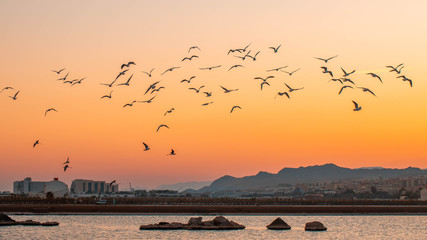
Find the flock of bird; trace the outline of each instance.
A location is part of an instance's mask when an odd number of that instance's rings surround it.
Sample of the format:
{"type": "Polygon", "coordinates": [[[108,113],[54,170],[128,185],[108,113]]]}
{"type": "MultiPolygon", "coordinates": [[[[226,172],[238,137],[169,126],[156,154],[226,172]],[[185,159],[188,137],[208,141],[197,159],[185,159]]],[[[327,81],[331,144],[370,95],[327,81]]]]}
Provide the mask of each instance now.
{"type": "MultiPolygon", "coordinates": [[[[334,73],[326,66],[320,66],[322,73],[330,77],[330,81],[336,82],[342,85],[338,93],[340,95],[347,89],[359,89],[364,92],[376,97],[376,95],[371,89],[357,85],[350,77],[356,72],[356,70],[348,71],[341,67],[342,76],[337,77],[338,73],[334,73]]],[[[132,66],[136,66],[136,62],[130,61],[121,65],[120,70],[112,82],[106,83],[100,83],[100,85],[105,86],[111,89],[116,86],[130,86],[134,73],[130,74],[124,82],[117,83],[118,80],[129,75],[128,72],[132,66]]],[[[257,51],[251,55],[252,51],[250,44],[242,48],[228,49],[227,55],[234,54],[232,56],[243,61],[248,60],[257,61],[257,58],[261,51],[257,51]]],[[[80,78],[69,80],[69,72],[65,73],[66,67],[58,70],[50,70],[57,75],[65,74],[56,80],[69,85],[74,86],[83,82],[86,78],[80,78]]],[[[413,81],[401,73],[404,67],[403,63],[396,66],[386,66],[391,72],[395,72],[398,76],[396,78],[409,82],[411,88],[413,85],[413,81]]],[[[187,53],[192,55],[182,58],[181,64],[201,58],[196,54],[202,51],[198,46],[193,46],[189,48],[187,53]]],[[[158,93],[167,87],[157,85],[162,81],[155,81],[149,84],[148,88],[145,90],[144,95],[158,93]]],[[[277,92],[275,98],[279,96],[285,96],[290,100],[292,92],[303,90],[305,87],[293,88],[285,82],[286,90],[277,92]]],[[[187,89],[197,94],[204,94],[208,99],[213,96],[213,91],[201,91],[207,88],[205,85],[190,87],[187,89]]],[[[282,72],[292,76],[302,69],[300,68],[290,71],[284,70],[289,66],[282,66],[277,68],[267,69],[266,72],[271,73],[278,73],[282,72]]],[[[129,108],[138,103],[152,103],[158,95],[154,95],[145,100],[135,100],[124,104],[122,108],[129,108]]],[[[254,77],[254,79],[260,81],[261,92],[265,86],[270,86],[269,80],[279,76],[269,75],[265,77],[254,77]]],[[[212,71],[222,67],[222,65],[215,65],[213,66],[206,66],[198,68],[201,71],[212,71]]],[[[268,54],[278,54],[282,45],[268,47],[268,54]]],[[[181,66],[175,66],[158,73],[162,76],[181,68],[181,66]]],[[[239,91],[239,89],[233,89],[218,85],[225,95],[226,94],[239,91]]],[[[339,56],[337,55],[327,58],[313,57],[318,60],[326,64],[339,56]]],[[[154,67],[150,71],[140,71],[147,76],[148,80],[152,78],[156,72],[154,67]]],[[[190,84],[197,76],[193,75],[187,79],[180,80],[181,84],[190,84]]],[[[239,68],[247,68],[242,64],[235,64],[228,68],[227,72],[239,68]]],[[[375,73],[370,72],[365,74],[367,74],[383,83],[382,77],[375,73]]],[[[110,90],[108,94],[101,96],[100,99],[112,99],[113,90],[110,90]]],[[[70,166],[69,156],[63,164],[64,173],[70,166]]],[[[17,91],[8,96],[15,101],[18,99],[19,90],[15,90],[17,91]]],[[[363,108],[353,99],[354,108],[353,111],[359,111],[363,108]]],[[[169,126],[165,124],[159,124],[156,130],[158,133],[162,128],[169,129],[169,126]]],[[[45,118],[51,112],[59,112],[54,108],[49,108],[44,113],[45,118]]],[[[238,109],[242,110],[241,106],[235,105],[231,107],[230,114],[238,109]]],[[[146,142],[142,142],[144,152],[151,149],[146,142]]],[[[0,92],[7,91],[14,91],[14,87],[6,86],[0,92]]],[[[171,108],[164,113],[164,116],[172,114],[175,108],[171,108]]],[[[201,104],[201,106],[207,106],[214,103],[212,100],[201,104]]],[[[40,144],[40,140],[36,140],[33,145],[33,149],[40,144]]],[[[176,155],[173,148],[167,155],[176,155]]]]}

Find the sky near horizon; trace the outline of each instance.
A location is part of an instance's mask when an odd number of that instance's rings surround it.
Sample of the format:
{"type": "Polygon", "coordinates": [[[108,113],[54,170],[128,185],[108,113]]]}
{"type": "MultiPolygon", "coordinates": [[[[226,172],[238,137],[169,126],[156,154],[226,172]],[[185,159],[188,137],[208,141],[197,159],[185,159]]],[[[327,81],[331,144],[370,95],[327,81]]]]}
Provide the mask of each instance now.
{"type": "Polygon", "coordinates": [[[0,149],[0,191],[11,190],[13,182],[30,176],[36,181],[49,180],[56,177],[70,185],[73,179],[117,180],[124,189],[129,185],[147,187],[189,181],[210,181],[227,174],[238,177],[255,174],[259,171],[276,172],[285,167],[297,167],[330,163],[352,168],[375,166],[394,168],[418,167],[427,168],[427,77],[425,60],[427,56],[427,1],[420,1],[261,1],[29,1],[10,1],[0,0],[0,90],[9,85],[17,89],[0,92],[1,126],[0,149]],[[358,85],[372,89],[377,98],[358,89],[346,89],[338,96],[341,85],[322,72],[320,66],[326,66],[338,77],[342,76],[341,68],[357,71],[349,77],[358,85]],[[120,71],[120,66],[129,61],[137,63],[116,82],[123,83],[134,73],[130,86],[114,86],[110,89],[99,83],[111,83],[120,71]],[[249,44],[250,53],[260,52],[256,61],[239,59],[226,53],[232,48],[242,48],[249,44]],[[413,80],[413,87],[399,79],[384,66],[404,63],[402,74],[413,80]],[[71,86],[55,80],[69,72],[69,80],[86,77],[81,85],[71,86]],[[155,81],[166,88],[157,93],[143,95],[148,86],[155,81]],[[285,81],[291,87],[304,89],[290,93],[290,99],[275,96],[280,91],[286,91],[285,81]],[[203,86],[213,93],[210,99],[187,88],[203,86]],[[266,72],[266,70],[287,65],[286,71],[302,68],[291,76],[282,72],[266,72]],[[134,100],[146,100],[157,94],[152,103],[138,103],[129,109],[122,106],[134,100]],[[260,82],[253,77],[275,76],[261,92],[260,82]],[[64,173],[61,166],[70,156],[71,168],[64,173]],[[339,56],[326,64],[313,57],[330,57],[339,56]],[[354,112],[352,99],[362,105],[362,111],[354,112]],[[383,84],[365,73],[373,72],[382,77],[383,84]],[[198,69],[215,65],[223,66],[208,72],[198,69]],[[218,85],[239,91],[225,94],[218,85]],[[182,58],[193,55],[200,56],[190,61],[181,62],[182,58]],[[163,70],[176,66],[180,68],[162,75],[163,70]],[[151,78],[141,72],[155,68],[151,78]],[[196,76],[190,84],[179,82],[192,76],[196,76]],[[151,151],[143,151],[142,141],[150,145],[151,151]],[[166,124],[171,128],[155,131],[160,124],[166,124]],[[17,90],[21,91],[15,102],[10,98],[17,90]],[[110,90],[114,90],[111,99],[102,99],[110,90]],[[66,68],[59,76],[50,70],[66,68]],[[44,115],[47,108],[54,108],[59,111],[44,115]],[[241,64],[246,67],[227,70],[235,64],[241,64]],[[281,45],[276,54],[268,47],[281,45]],[[202,49],[188,52],[189,47],[196,45],[202,49]],[[177,156],[167,156],[171,148],[177,152],[177,156]],[[242,107],[229,114],[235,104],[242,107]],[[165,112],[173,107],[175,111],[165,116],[165,112]],[[215,102],[202,108],[202,102],[215,102]],[[41,143],[33,149],[35,140],[41,143]]]}

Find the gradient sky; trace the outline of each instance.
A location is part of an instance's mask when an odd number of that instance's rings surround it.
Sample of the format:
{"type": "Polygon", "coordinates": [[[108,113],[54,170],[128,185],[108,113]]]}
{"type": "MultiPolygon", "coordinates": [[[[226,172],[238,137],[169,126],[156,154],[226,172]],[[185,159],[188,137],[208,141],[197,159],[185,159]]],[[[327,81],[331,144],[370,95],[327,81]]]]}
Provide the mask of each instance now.
{"type": "MultiPolygon", "coordinates": [[[[213,180],[224,175],[242,176],[255,174],[259,171],[277,172],[284,167],[295,167],[329,163],[352,168],[371,166],[402,168],[410,166],[427,168],[427,74],[425,69],[427,34],[426,1],[260,1],[11,1],[1,0],[0,5],[0,88],[11,86],[21,91],[16,102],[9,98],[15,91],[8,90],[0,93],[0,190],[12,190],[12,183],[29,176],[36,180],[48,180],[58,177],[69,185],[76,178],[110,181],[116,179],[124,189],[129,185],[147,187],[179,182],[213,180]],[[377,97],[352,89],[338,95],[341,84],[327,81],[331,78],[321,72],[322,62],[312,57],[328,57],[340,55],[326,65],[338,76],[342,75],[340,68],[357,71],[351,76],[357,85],[373,89],[377,97]],[[137,63],[128,72],[134,74],[130,87],[114,86],[112,100],[99,99],[111,90],[99,83],[110,83],[119,72],[121,64],[129,61],[137,63]],[[151,104],[137,104],[131,108],[122,108],[123,104],[136,100],[146,100],[145,89],[154,81],[165,87],[151,104]],[[279,71],[261,93],[257,77],[271,75],[265,70],[287,65],[289,70],[300,68],[292,77],[279,71]],[[256,61],[244,61],[227,54],[229,48],[242,48],[250,43],[252,52],[261,51],[256,61]],[[50,70],[64,68],[70,79],[86,77],[82,84],[71,87],[55,80],[60,77],[50,70]],[[384,66],[405,63],[402,73],[414,80],[414,88],[397,78],[384,66]],[[290,99],[274,97],[278,91],[285,91],[284,81],[294,87],[304,87],[303,91],[293,92],[290,99]],[[202,51],[193,51],[200,58],[182,63],[181,58],[188,56],[188,47],[198,45],[202,51]],[[214,94],[209,99],[186,88],[202,86],[214,94]],[[240,89],[237,93],[224,94],[218,85],[240,89]],[[222,64],[222,68],[210,71],[200,71],[199,67],[222,64]],[[62,164],[69,155],[72,168],[63,173],[62,164]],[[373,71],[382,77],[384,84],[365,74],[373,71]],[[189,85],[179,81],[194,75],[198,76],[189,85]],[[354,112],[352,99],[362,106],[362,111],[354,112]],[[267,47],[283,44],[276,55],[267,47]],[[140,72],[155,68],[152,79],[140,72]],[[160,75],[166,68],[182,66],[175,71],[160,75]],[[58,110],[44,117],[44,111],[52,106],[58,110]],[[171,127],[155,133],[159,124],[166,124],[171,127]],[[242,64],[246,67],[227,71],[233,64],[242,64]],[[240,105],[242,109],[229,114],[232,105],[240,105]],[[143,152],[142,141],[150,145],[151,151],[143,152]],[[166,156],[172,147],[177,153],[176,157],[166,156]],[[171,115],[163,116],[172,106],[176,109],[171,115]],[[215,103],[206,107],[199,106],[209,100],[215,103]],[[41,144],[33,150],[32,145],[38,138],[41,144]]],[[[117,81],[125,82],[129,74],[117,81]]]]}

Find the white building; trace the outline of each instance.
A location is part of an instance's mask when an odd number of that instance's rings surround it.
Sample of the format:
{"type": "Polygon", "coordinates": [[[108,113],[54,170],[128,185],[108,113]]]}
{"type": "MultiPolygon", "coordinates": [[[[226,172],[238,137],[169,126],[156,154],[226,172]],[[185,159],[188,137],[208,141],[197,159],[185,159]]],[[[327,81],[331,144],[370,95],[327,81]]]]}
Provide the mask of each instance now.
{"type": "Polygon", "coordinates": [[[14,187],[13,194],[25,194],[31,196],[46,196],[46,193],[52,192],[54,197],[63,197],[69,194],[68,186],[64,183],[58,180],[58,178],[54,178],[54,180],[49,182],[33,182],[31,178],[27,177],[22,181],[14,181],[14,187]]]}
{"type": "Polygon", "coordinates": [[[71,186],[70,191],[72,194],[83,195],[93,194],[94,195],[105,194],[119,191],[118,184],[113,184],[107,183],[104,181],[97,181],[89,180],[77,179],[72,182],[71,186]]]}

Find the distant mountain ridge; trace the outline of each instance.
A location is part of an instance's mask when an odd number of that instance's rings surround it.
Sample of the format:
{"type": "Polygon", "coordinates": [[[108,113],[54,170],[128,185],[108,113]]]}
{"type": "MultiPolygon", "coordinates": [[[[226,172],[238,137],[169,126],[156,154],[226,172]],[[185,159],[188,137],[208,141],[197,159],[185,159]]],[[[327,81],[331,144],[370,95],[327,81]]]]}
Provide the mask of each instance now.
{"type": "Polygon", "coordinates": [[[363,168],[353,169],[340,167],[334,164],[328,164],[311,166],[307,167],[291,168],[284,168],[276,174],[261,171],[256,175],[238,178],[227,175],[213,181],[211,185],[202,188],[198,191],[199,193],[208,192],[213,192],[235,190],[247,190],[260,188],[268,186],[275,186],[279,184],[287,184],[310,183],[318,181],[325,181],[351,179],[372,178],[381,176],[385,179],[389,178],[427,175],[427,170],[423,170],[419,168],[410,167],[403,169],[392,169],[376,167],[372,168],[363,168]]]}
{"type": "Polygon", "coordinates": [[[156,187],[155,190],[172,190],[180,192],[190,189],[194,190],[198,190],[202,188],[203,187],[209,186],[212,182],[213,181],[205,181],[203,182],[186,182],[173,184],[167,185],[161,185],[156,187]]]}

